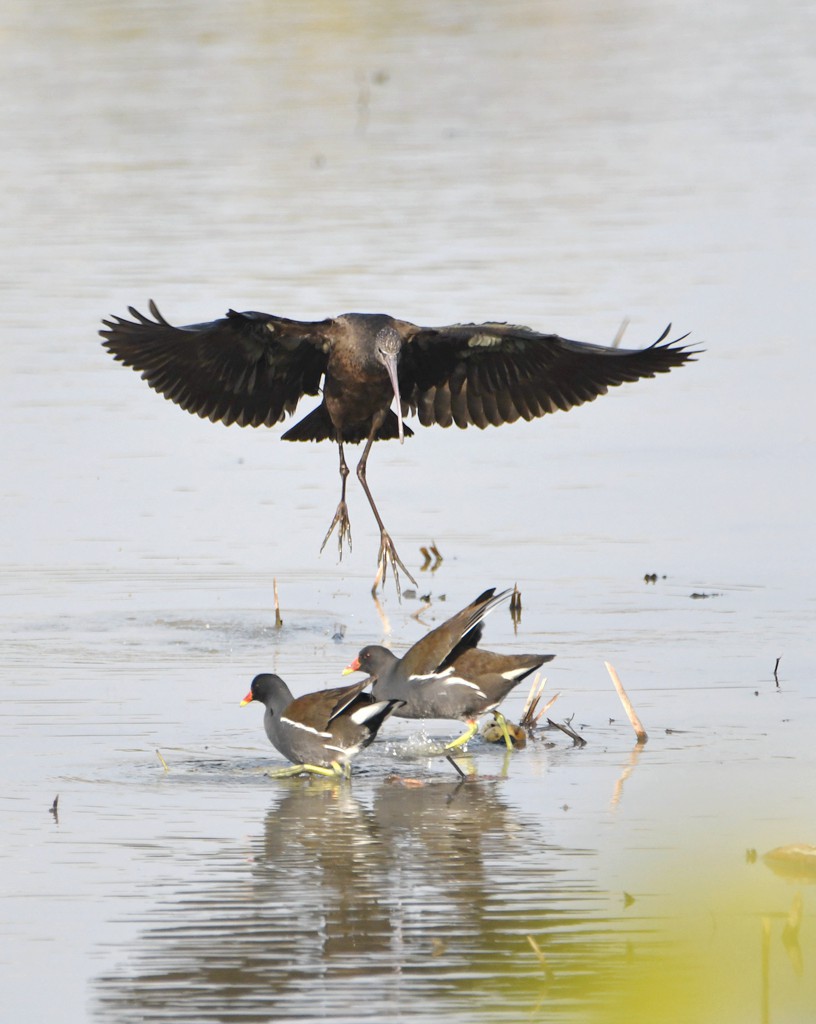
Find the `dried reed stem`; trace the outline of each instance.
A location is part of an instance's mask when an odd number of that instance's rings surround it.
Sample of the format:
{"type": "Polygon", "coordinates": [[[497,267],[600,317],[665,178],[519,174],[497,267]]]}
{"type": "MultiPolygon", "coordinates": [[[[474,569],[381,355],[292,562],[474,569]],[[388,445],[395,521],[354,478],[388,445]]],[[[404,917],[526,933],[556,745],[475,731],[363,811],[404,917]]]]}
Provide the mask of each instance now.
{"type": "Polygon", "coordinates": [[[536,725],[540,719],[552,706],[559,697],[560,696],[560,692],[552,696],[545,706],[538,713],[532,721],[532,725],[536,725]]]}
{"type": "Polygon", "coordinates": [[[546,677],[542,678],[537,672],[532,682],[529,694],[525,703],[521,717],[522,723],[527,718],[528,714],[532,715],[546,683],[546,677]]]}
{"type": "Polygon", "coordinates": [[[541,678],[537,673],[533,680],[519,723],[523,727],[529,730],[533,729],[542,716],[549,710],[560,695],[556,693],[539,712],[537,709],[547,681],[546,677],[541,678]]]}
{"type": "Polygon", "coordinates": [[[636,713],[615,669],[608,661],[604,663],[616,689],[623,706],[628,716],[636,735],[638,743],[642,744],[647,741],[648,736],[636,713]]]}

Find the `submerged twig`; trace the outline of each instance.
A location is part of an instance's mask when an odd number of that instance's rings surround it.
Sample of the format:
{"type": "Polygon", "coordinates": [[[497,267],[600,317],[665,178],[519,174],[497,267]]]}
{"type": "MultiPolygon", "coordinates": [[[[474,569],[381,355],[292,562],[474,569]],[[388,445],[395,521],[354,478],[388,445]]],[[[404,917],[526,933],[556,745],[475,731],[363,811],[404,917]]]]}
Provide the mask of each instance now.
{"type": "Polygon", "coordinates": [[[609,662],[605,662],[605,665],[619,696],[637,737],[638,743],[642,744],[647,741],[648,735],[639,719],[623,686],[614,668],[609,662]]]}
{"type": "Polygon", "coordinates": [[[460,766],[459,766],[451,755],[445,755],[446,759],[453,767],[462,779],[465,779],[467,776],[460,766]]]}
{"type": "Polygon", "coordinates": [[[572,739],[575,746],[583,746],[588,742],[566,723],[559,723],[549,718],[547,718],[548,724],[552,727],[560,730],[570,737],[572,739]]]}
{"type": "Polygon", "coordinates": [[[543,970],[548,981],[552,980],[553,974],[546,957],[539,945],[532,935],[528,934],[526,938],[532,950],[543,970]]]}
{"type": "Polygon", "coordinates": [[[169,772],[169,767],[167,763],[158,749],[156,749],[156,754],[166,774],[169,772]]]}
{"type": "Polygon", "coordinates": [[[432,601],[430,593],[419,596],[420,606],[413,612],[412,612],[410,617],[423,624],[421,617],[426,610],[431,607],[432,601]]]}
{"type": "Polygon", "coordinates": [[[55,821],[59,825],[58,809],[59,799],[59,794],[57,794],[49,810],[55,821]]]}
{"type": "Polygon", "coordinates": [[[773,673],[775,681],[777,687],[779,687],[778,668],[781,660],[781,656],[776,658],[773,673]]]}

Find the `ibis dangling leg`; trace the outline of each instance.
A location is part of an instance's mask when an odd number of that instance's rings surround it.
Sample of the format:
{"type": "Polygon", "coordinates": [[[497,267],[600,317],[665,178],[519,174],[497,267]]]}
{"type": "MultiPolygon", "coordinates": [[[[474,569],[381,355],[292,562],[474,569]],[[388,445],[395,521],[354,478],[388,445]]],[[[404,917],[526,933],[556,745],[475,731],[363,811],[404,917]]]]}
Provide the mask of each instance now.
{"type": "Polygon", "coordinates": [[[320,548],[321,554],[333,532],[338,527],[338,537],[339,557],[342,561],[344,543],[347,543],[349,552],[352,550],[352,541],[349,516],[346,500],[346,486],[347,478],[350,472],[344,457],[343,443],[339,441],[339,469],[341,477],[341,498],[332,521],[320,548]]]}
{"type": "Polygon", "coordinates": [[[366,468],[368,456],[381,423],[381,418],[375,416],[373,426],[368,438],[361,458],[356,469],[357,476],[365,493],[380,531],[380,544],[378,556],[378,569],[371,592],[375,594],[380,583],[384,584],[389,563],[393,574],[398,596],[401,597],[399,570],[401,570],[416,587],[416,581],[399,557],[395,546],[383,523],[366,480],[366,468]]]}

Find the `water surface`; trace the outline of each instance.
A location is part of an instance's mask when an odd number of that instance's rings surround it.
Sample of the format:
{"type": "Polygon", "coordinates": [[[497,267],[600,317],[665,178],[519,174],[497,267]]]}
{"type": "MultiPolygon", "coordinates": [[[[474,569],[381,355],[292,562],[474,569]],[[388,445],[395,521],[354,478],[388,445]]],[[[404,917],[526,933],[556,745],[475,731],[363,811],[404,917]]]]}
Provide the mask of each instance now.
{"type": "MultiPolygon", "coordinates": [[[[815,1006],[813,894],[808,878],[775,874],[761,854],[788,843],[814,843],[814,558],[812,265],[814,248],[814,14],[810,6],[613,4],[309,4],[10,5],[0,20],[3,89],[0,247],[6,428],[0,607],[4,918],[0,946],[4,1009],[9,1019],[73,1021],[645,1020],[802,1022],[815,1006]],[[401,605],[390,588],[378,612],[369,595],[378,538],[358,487],[350,491],[354,551],[339,564],[333,549],[317,555],[339,492],[333,447],[284,445],[275,431],[228,430],[182,413],[105,355],[95,338],[100,318],[153,298],[173,323],[201,322],[234,307],[314,319],[348,310],[384,311],[425,324],[500,318],[586,340],[609,341],[627,318],[626,344],[650,343],[670,320],[707,350],[696,364],[546,421],[487,431],[419,431],[409,443],[375,448],[368,477],[405,562],[419,574],[421,547],[435,540],[445,560],[401,605]],[[278,671],[298,693],[333,684],[361,645],[384,639],[402,649],[487,587],[517,582],[524,596],[521,625],[497,611],[485,631],[491,649],[552,651],[547,690],[561,694],[551,713],[582,731],[586,748],[548,731],[514,757],[474,740],[466,784],[443,761],[421,756],[416,724],[394,720],[359,764],[352,786],[266,779],[258,769],[281,762],[265,741],[257,708],[237,706],[255,671],[278,671]],[[602,663],[616,665],[651,736],[639,752],[602,663]],[[277,580],[285,626],[274,628],[273,580],[277,580]]],[[[456,723],[429,723],[431,737],[451,736],[456,723]]]]}

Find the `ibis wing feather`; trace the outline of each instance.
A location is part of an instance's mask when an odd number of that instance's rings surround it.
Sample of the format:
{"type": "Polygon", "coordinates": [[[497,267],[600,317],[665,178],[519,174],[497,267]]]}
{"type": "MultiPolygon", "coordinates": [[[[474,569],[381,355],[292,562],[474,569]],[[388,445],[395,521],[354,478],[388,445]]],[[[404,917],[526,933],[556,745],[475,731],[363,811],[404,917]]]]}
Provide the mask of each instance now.
{"type": "Polygon", "coordinates": [[[211,420],[250,426],[272,425],[294,411],[301,396],[317,394],[326,365],[334,321],[300,322],[257,312],[229,312],[225,317],[211,322],[179,327],[169,324],[151,300],[149,307],[153,320],[130,307],[131,321],[117,316],[104,321],[103,344],[117,360],[141,372],[142,377],[155,390],[188,411],[211,420]]]}
{"type": "Polygon", "coordinates": [[[400,374],[403,399],[408,410],[418,412],[422,425],[486,426],[534,418],[591,401],[610,387],[666,372],[694,358],[696,352],[681,343],[685,338],[667,341],[668,328],[655,343],[638,351],[579,342],[509,324],[488,323],[412,329],[406,336],[401,359],[400,374]]]}

